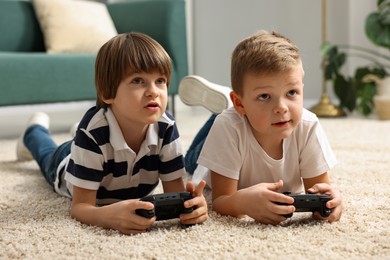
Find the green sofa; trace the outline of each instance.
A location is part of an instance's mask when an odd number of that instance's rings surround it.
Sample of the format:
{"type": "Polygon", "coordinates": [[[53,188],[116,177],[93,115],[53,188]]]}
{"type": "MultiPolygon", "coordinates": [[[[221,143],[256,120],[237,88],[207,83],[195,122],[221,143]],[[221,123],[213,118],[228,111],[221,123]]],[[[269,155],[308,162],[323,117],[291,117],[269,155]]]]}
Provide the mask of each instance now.
{"type": "MultiPolygon", "coordinates": [[[[94,75],[94,69],[95,55],[53,54],[46,53],[42,34],[32,6],[31,2],[19,0],[0,0],[0,106],[5,106],[88,100],[95,100],[94,75]]],[[[186,33],[185,0],[125,0],[122,2],[108,3],[107,7],[115,25],[118,33],[134,31],[142,32],[149,35],[158,41],[167,51],[172,58],[173,66],[173,73],[169,93],[172,97],[177,93],[179,80],[188,73],[186,33]]],[[[175,105],[171,103],[171,111],[175,105]]]]}

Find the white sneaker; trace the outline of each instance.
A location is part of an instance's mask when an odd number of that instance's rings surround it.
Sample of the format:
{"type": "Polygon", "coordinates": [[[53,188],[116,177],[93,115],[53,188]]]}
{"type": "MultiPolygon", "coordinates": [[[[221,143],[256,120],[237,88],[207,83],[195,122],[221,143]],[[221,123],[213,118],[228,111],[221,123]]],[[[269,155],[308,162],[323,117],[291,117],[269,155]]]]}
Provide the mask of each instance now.
{"type": "Polygon", "coordinates": [[[192,76],[187,76],[182,79],[179,85],[178,93],[180,98],[182,102],[190,106],[200,105],[211,111],[212,113],[217,114],[221,113],[223,110],[228,108],[232,106],[232,103],[230,99],[230,93],[232,90],[228,87],[223,86],[212,83],[203,78],[199,76],[191,75],[192,76]]]}
{"type": "Polygon", "coordinates": [[[25,129],[22,134],[19,138],[17,144],[16,150],[17,160],[22,161],[34,160],[33,159],[33,157],[31,153],[27,148],[24,143],[24,136],[26,131],[30,126],[35,125],[40,125],[46,128],[47,129],[49,129],[49,125],[50,121],[49,117],[46,113],[40,112],[35,112],[30,118],[25,129]]]}

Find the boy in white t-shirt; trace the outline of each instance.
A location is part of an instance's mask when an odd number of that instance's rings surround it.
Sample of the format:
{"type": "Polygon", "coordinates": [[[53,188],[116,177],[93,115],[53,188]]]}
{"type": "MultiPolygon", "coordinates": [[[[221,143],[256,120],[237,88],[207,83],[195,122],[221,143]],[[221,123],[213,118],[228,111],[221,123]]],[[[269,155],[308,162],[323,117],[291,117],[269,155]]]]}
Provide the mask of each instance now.
{"type": "Polygon", "coordinates": [[[281,192],[329,194],[332,199],[325,205],[333,211],[329,217],[324,218],[317,212],[313,213],[313,218],[324,219],[330,222],[337,221],[341,218],[343,206],[341,194],[338,190],[330,185],[328,172],[336,163],[336,159],[316,115],[303,108],[303,83],[304,73],[298,47],[286,37],[273,32],[260,31],[240,42],[235,49],[232,56],[231,78],[232,90],[213,84],[198,76],[189,76],[181,81],[179,93],[184,103],[191,105],[202,104],[217,115],[221,111],[216,104],[229,107],[226,91],[230,92],[230,98],[233,106],[225,110],[217,116],[213,115],[199,133],[186,155],[186,167],[190,173],[195,170],[193,178],[195,182],[205,179],[212,190],[212,209],[221,214],[239,217],[247,215],[262,223],[275,225],[285,220],[285,215],[296,211],[293,205],[279,205],[280,203],[293,204],[293,199],[281,192]],[[200,151],[199,159],[196,166],[196,159],[200,151]]]}

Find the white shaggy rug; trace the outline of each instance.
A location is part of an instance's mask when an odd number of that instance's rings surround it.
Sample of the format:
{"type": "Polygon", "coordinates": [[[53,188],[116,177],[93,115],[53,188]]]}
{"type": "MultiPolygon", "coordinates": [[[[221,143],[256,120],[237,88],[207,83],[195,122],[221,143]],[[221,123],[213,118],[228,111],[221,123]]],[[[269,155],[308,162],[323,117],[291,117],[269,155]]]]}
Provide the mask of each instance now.
{"type": "MultiPolygon", "coordinates": [[[[177,259],[344,259],[390,259],[390,121],[379,121],[371,119],[344,118],[342,119],[320,119],[340,163],[331,172],[332,181],[342,190],[345,201],[345,211],[340,222],[332,224],[311,220],[308,213],[297,213],[290,219],[278,226],[270,226],[257,223],[248,218],[239,220],[220,216],[210,211],[210,219],[204,224],[184,229],[179,228],[177,220],[171,220],[157,223],[149,232],[134,236],[124,236],[115,231],[84,225],[70,218],[68,211],[71,201],[55,194],[44,180],[34,162],[16,163],[14,153],[16,140],[0,140],[0,259],[177,259]]],[[[194,134],[182,133],[184,146],[187,147],[194,134]]],[[[68,135],[56,135],[56,140],[61,141],[67,139],[68,135]]]]}

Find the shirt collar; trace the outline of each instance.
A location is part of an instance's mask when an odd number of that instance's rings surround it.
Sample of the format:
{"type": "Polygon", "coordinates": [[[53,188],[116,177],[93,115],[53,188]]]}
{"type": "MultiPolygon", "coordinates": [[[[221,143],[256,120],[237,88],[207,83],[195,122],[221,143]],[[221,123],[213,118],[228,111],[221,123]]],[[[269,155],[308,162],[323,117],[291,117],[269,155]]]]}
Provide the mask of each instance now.
{"type": "MultiPolygon", "coordinates": [[[[110,134],[110,142],[114,150],[118,150],[131,149],[127,144],[123,136],[122,132],[114,115],[110,107],[108,107],[105,113],[106,118],[109,126],[110,134]]],[[[156,123],[149,125],[145,138],[141,146],[140,152],[146,148],[149,152],[149,146],[158,146],[159,134],[159,126],[158,122],[166,123],[170,126],[174,125],[174,122],[165,112],[156,123]]]]}

